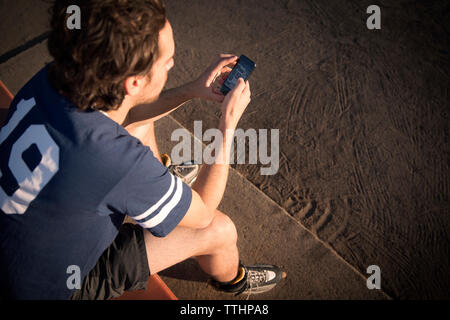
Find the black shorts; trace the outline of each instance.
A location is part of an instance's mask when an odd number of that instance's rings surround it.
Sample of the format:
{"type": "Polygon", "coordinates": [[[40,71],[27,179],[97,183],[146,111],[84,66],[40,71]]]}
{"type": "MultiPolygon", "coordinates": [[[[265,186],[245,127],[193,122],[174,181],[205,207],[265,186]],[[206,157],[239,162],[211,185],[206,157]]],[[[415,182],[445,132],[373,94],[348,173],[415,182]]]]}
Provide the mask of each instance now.
{"type": "Polygon", "coordinates": [[[92,270],[87,274],[82,283],[81,288],[72,295],[71,300],[105,300],[121,296],[125,291],[142,290],[147,289],[147,284],[150,273],[145,246],[143,229],[140,226],[129,223],[125,223],[121,227],[117,236],[111,245],[103,253],[92,270]]]}

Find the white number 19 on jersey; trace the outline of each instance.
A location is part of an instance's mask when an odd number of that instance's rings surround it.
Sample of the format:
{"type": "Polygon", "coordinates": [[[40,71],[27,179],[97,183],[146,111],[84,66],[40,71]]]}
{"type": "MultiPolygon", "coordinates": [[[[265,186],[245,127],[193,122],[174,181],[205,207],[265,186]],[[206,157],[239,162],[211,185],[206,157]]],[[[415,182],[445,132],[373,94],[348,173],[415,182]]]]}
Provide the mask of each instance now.
{"type": "MultiPolygon", "coordinates": [[[[44,125],[38,125],[34,124],[29,126],[13,144],[9,155],[8,166],[17,181],[19,188],[9,197],[0,184],[0,207],[3,212],[7,214],[23,214],[39,193],[57,172],[59,168],[59,148],[48,132],[44,125]],[[42,156],[40,163],[31,171],[21,155],[34,144],[36,145],[42,156]]],[[[22,99],[18,104],[17,108],[6,125],[1,129],[0,136],[0,146],[5,141],[20,122],[36,104],[34,98],[27,100],[22,99]]],[[[2,176],[2,172],[0,167],[0,179],[2,176]]]]}

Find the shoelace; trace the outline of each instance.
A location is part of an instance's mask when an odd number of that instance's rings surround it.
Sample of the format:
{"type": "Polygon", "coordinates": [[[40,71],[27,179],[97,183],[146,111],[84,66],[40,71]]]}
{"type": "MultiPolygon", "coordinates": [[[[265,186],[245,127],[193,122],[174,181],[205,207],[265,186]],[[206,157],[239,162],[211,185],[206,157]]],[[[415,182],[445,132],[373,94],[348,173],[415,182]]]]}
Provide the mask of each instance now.
{"type": "Polygon", "coordinates": [[[195,170],[195,166],[177,166],[179,167],[175,167],[174,170],[175,173],[183,174],[183,172],[188,172],[188,173],[192,171],[194,168],[195,170]]]}
{"type": "Polygon", "coordinates": [[[252,283],[257,285],[257,287],[259,283],[263,283],[267,280],[266,279],[267,276],[265,271],[249,271],[249,275],[252,282],[252,283]]]}
{"type": "Polygon", "coordinates": [[[247,275],[246,284],[234,295],[236,296],[240,295],[242,293],[247,290],[248,290],[246,300],[248,300],[251,294],[253,289],[257,288],[261,285],[259,284],[265,283],[266,279],[267,279],[267,275],[265,271],[251,271],[249,270],[244,266],[247,275]]]}

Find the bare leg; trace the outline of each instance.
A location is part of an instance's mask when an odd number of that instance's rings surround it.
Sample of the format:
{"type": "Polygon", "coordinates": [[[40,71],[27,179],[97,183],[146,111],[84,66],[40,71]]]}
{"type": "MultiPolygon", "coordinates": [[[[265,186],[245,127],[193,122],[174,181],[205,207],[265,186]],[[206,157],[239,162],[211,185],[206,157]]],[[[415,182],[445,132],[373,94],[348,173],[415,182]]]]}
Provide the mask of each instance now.
{"type": "MultiPolygon", "coordinates": [[[[154,274],[185,260],[192,257],[196,258],[201,268],[208,274],[218,281],[225,282],[233,280],[237,274],[239,259],[238,249],[236,244],[237,240],[237,234],[235,226],[231,219],[220,211],[216,211],[216,215],[209,226],[203,229],[196,229],[177,227],[165,238],[160,238],[152,236],[149,231],[145,231],[145,242],[150,272],[154,274]]],[[[156,142],[153,122],[150,124],[138,127],[131,125],[124,127],[129,133],[137,138],[145,145],[149,146],[157,159],[161,160],[159,151],[156,142]]]]}
{"type": "Polygon", "coordinates": [[[166,238],[159,238],[152,236],[149,232],[145,232],[145,241],[150,271],[154,274],[187,259],[195,256],[201,268],[208,274],[218,281],[225,282],[233,280],[237,275],[239,260],[239,256],[236,243],[237,239],[237,234],[235,226],[229,217],[219,211],[216,211],[216,216],[208,227],[201,229],[195,229],[176,227],[166,238]]]}
{"type": "Polygon", "coordinates": [[[133,136],[137,138],[145,145],[149,146],[153,153],[156,158],[161,162],[162,162],[158,146],[157,145],[154,127],[154,123],[153,121],[149,123],[141,126],[136,126],[132,124],[125,127],[126,130],[133,136]]]}

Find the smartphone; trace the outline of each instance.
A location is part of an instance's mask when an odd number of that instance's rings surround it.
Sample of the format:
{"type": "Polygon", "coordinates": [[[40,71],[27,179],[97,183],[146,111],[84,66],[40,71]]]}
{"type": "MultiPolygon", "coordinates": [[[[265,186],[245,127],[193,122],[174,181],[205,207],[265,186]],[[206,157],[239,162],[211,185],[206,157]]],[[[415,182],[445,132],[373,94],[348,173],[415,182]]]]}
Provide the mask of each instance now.
{"type": "Polygon", "coordinates": [[[235,87],[237,80],[241,77],[246,81],[256,66],[254,62],[244,55],[241,55],[238,60],[236,64],[221,87],[220,91],[225,95],[235,87]]]}

